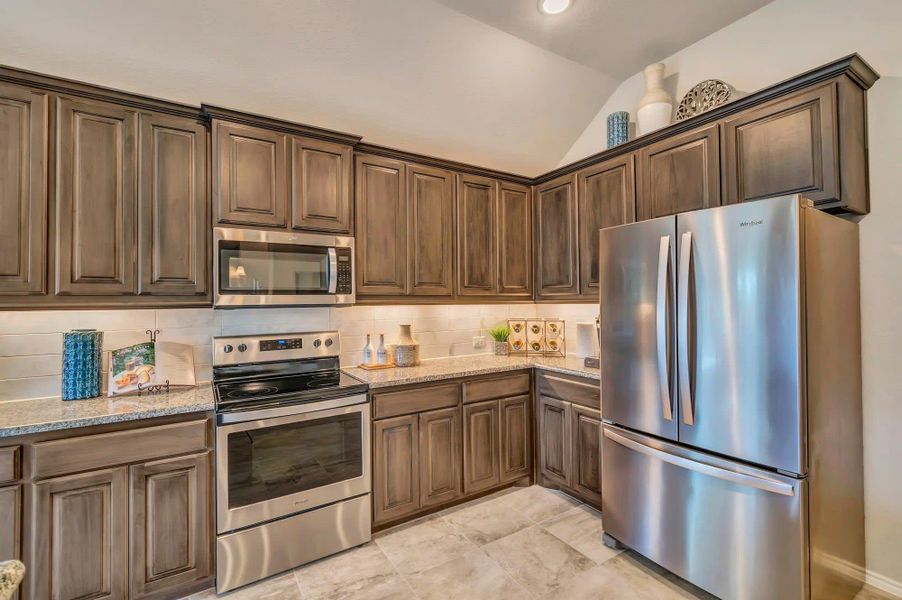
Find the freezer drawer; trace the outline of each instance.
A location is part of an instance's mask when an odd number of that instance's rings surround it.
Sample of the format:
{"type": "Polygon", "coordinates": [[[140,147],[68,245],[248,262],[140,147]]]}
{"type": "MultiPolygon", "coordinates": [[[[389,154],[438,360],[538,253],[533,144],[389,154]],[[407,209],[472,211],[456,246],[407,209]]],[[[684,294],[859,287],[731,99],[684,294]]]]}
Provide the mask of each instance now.
{"type": "Polygon", "coordinates": [[[785,600],[808,599],[807,536],[807,480],[779,476],[605,424],[603,430],[603,468],[602,472],[604,528],[606,533],[678,575],[724,600],[739,599],[785,600]]]}

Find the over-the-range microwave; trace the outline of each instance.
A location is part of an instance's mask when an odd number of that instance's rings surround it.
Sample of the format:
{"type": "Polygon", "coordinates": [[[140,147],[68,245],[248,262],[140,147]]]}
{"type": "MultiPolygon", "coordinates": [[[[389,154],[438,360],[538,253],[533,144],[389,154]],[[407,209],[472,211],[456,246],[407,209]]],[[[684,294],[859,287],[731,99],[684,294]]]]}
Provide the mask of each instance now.
{"type": "Polygon", "coordinates": [[[216,227],[213,237],[214,273],[214,307],[231,308],[258,306],[326,305],[347,305],[355,302],[354,277],[354,238],[325,234],[300,233],[216,227]]]}

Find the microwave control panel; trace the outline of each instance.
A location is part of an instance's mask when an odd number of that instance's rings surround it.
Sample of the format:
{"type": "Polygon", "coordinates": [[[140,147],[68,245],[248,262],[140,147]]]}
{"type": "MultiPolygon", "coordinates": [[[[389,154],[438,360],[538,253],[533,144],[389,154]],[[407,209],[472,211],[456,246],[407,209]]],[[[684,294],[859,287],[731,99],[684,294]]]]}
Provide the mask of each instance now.
{"type": "Polygon", "coordinates": [[[352,250],[348,248],[339,248],[337,251],[337,279],[336,294],[351,294],[353,290],[352,279],[353,275],[351,265],[352,260],[351,256],[352,250]]]}

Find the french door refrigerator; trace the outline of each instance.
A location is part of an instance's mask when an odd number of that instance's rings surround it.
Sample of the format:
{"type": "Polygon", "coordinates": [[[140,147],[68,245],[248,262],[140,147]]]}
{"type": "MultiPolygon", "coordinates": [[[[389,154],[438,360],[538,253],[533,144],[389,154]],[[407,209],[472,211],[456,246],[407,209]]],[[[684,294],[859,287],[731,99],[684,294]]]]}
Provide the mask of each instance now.
{"type": "Polygon", "coordinates": [[[797,195],[703,210],[600,230],[600,273],[603,521],[606,534],[716,596],[727,599],[851,599],[862,585],[864,560],[858,225],[817,210],[797,195]]]}

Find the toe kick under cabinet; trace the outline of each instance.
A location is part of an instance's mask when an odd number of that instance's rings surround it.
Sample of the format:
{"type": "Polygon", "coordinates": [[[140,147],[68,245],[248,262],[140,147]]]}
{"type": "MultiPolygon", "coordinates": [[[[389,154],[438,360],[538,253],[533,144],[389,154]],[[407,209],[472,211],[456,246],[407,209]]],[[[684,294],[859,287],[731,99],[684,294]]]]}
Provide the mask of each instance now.
{"type": "Polygon", "coordinates": [[[0,516],[4,525],[0,530],[0,559],[20,557],[28,571],[19,593],[20,600],[43,600],[176,598],[212,586],[212,422],[207,414],[197,414],[52,432],[0,440],[0,516]]]}

